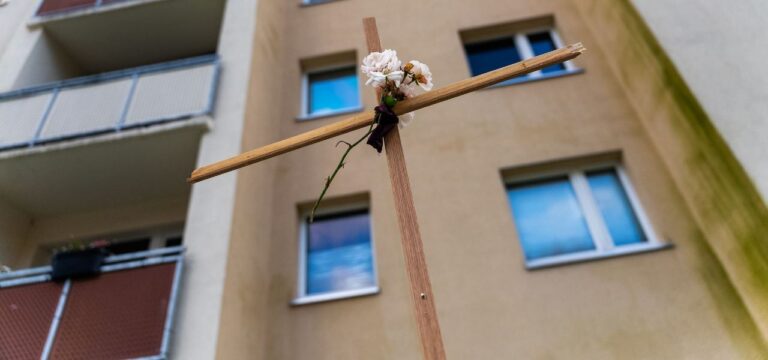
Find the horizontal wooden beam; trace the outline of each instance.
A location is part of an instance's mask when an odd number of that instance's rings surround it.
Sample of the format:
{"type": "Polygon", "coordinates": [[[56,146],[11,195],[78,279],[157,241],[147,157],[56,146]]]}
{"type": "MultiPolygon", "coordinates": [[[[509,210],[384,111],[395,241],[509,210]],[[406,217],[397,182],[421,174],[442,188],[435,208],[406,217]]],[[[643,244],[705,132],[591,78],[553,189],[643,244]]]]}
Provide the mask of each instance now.
{"type": "MultiPolygon", "coordinates": [[[[400,115],[448,100],[501,82],[518,76],[539,70],[548,66],[564,62],[575,58],[586,50],[580,42],[502,68],[445,86],[400,102],[394,108],[395,113],[400,115]]],[[[244,153],[194,170],[188,179],[189,183],[194,183],[306,146],[368,126],[373,122],[375,113],[371,110],[348,118],[344,120],[309,131],[244,153]]]]}

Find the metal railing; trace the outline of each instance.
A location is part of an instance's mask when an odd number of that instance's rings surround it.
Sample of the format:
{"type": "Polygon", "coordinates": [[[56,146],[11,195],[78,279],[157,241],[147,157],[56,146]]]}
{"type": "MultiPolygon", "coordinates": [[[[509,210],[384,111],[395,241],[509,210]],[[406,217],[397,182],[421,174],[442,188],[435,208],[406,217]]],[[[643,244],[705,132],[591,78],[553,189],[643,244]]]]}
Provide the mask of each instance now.
{"type": "MultiPolygon", "coordinates": [[[[170,338],[173,327],[175,314],[179,296],[181,275],[183,270],[185,247],[181,246],[170,247],[110,256],[103,260],[103,264],[100,268],[101,273],[108,273],[141,268],[164,264],[174,264],[173,277],[170,284],[169,295],[162,331],[162,336],[158,354],[140,358],[145,360],[152,359],[167,359],[170,348],[170,338]]],[[[28,285],[50,282],[52,269],[51,265],[19,270],[6,273],[0,273],[0,290],[28,285]]],[[[62,314],[65,310],[65,306],[70,295],[70,288],[73,284],[73,280],[68,279],[64,282],[59,296],[59,300],[48,331],[40,358],[47,359],[51,356],[53,345],[56,340],[62,314]]]]}
{"type": "Polygon", "coordinates": [[[0,94],[0,150],[23,147],[31,147],[40,144],[107,133],[210,114],[213,109],[219,70],[219,62],[216,54],[151,65],[62,81],[0,94]]]}
{"type": "Polygon", "coordinates": [[[116,3],[125,2],[129,0],[51,0],[40,0],[40,2],[36,12],[36,16],[41,17],[85,10],[96,9],[116,3]]]}

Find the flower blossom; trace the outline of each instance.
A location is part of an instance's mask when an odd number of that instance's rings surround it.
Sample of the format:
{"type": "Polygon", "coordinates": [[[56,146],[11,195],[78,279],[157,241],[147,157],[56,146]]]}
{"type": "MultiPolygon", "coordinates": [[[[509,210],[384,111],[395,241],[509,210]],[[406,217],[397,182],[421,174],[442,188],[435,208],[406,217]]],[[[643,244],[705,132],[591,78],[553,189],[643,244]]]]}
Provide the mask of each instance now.
{"type": "Polygon", "coordinates": [[[407,64],[405,65],[404,70],[411,74],[412,74],[414,80],[420,87],[426,91],[430,91],[433,87],[431,71],[427,65],[416,60],[412,60],[407,64]]]}
{"type": "MultiPolygon", "coordinates": [[[[362,73],[367,76],[366,85],[370,85],[374,87],[384,89],[389,95],[394,97],[399,100],[407,99],[416,96],[419,87],[426,91],[430,91],[433,87],[431,71],[427,65],[414,59],[403,66],[401,61],[398,59],[396,50],[387,49],[382,52],[372,52],[364,58],[361,67],[362,73]]],[[[404,127],[410,123],[414,117],[414,112],[401,115],[399,123],[400,127],[404,127]]]]}
{"type": "Polygon", "coordinates": [[[393,81],[398,88],[405,74],[401,69],[401,61],[397,58],[397,54],[395,50],[388,49],[381,52],[372,52],[363,59],[363,63],[361,67],[362,73],[369,77],[365,85],[372,85],[375,87],[385,87],[387,81],[393,81]]]}

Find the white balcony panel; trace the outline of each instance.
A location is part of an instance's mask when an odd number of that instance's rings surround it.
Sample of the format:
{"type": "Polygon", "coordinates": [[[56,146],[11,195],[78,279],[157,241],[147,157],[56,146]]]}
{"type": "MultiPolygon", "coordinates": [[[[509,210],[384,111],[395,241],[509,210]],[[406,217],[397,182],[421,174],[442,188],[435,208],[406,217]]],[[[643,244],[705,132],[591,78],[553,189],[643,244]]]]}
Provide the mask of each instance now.
{"type": "Polygon", "coordinates": [[[197,66],[165,72],[155,73],[143,75],[139,78],[127,116],[125,126],[137,125],[142,123],[173,119],[183,116],[207,112],[216,67],[211,63],[197,66]]]}
{"type": "Polygon", "coordinates": [[[36,95],[0,101],[0,147],[29,142],[34,136],[52,95],[51,93],[45,93],[36,95]]]}
{"type": "Polygon", "coordinates": [[[42,140],[88,133],[96,131],[111,130],[117,125],[122,115],[131,86],[131,78],[114,81],[64,89],[59,94],[48,117],[41,136],[42,140]]]}
{"type": "Polygon", "coordinates": [[[129,131],[135,126],[147,126],[164,122],[183,120],[210,114],[219,66],[215,54],[122,70],[11,91],[0,95],[0,151],[29,144],[33,145],[116,132],[129,131]]]}

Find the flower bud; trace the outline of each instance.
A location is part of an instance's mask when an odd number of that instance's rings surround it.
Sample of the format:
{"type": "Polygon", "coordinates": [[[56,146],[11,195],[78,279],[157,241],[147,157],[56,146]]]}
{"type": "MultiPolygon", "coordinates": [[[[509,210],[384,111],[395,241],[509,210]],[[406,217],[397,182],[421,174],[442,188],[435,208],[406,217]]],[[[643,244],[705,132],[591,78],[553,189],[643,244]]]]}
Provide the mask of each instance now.
{"type": "Polygon", "coordinates": [[[387,107],[391,108],[395,106],[397,102],[397,101],[393,96],[389,95],[386,95],[384,99],[384,103],[387,107]]]}

